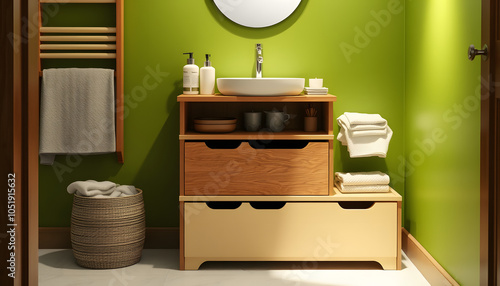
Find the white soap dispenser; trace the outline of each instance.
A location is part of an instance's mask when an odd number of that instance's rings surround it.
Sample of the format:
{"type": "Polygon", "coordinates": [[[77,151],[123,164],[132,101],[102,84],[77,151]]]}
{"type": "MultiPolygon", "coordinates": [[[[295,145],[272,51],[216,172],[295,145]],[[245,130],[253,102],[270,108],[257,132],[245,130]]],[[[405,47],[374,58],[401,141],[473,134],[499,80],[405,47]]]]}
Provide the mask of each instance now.
{"type": "Polygon", "coordinates": [[[199,94],[199,67],[194,64],[193,52],[188,52],[190,53],[183,53],[185,54],[189,54],[189,58],[188,58],[187,63],[188,64],[183,67],[183,93],[186,94],[199,94]]]}
{"type": "Polygon", "coordinates": [[[210,54],[206,54],[206,60],[203,67],[200,70],[200,94],[215,94],[215,68],[211,66],[211,62],[210,62],[209,58],[211,55],[210,54]]]}

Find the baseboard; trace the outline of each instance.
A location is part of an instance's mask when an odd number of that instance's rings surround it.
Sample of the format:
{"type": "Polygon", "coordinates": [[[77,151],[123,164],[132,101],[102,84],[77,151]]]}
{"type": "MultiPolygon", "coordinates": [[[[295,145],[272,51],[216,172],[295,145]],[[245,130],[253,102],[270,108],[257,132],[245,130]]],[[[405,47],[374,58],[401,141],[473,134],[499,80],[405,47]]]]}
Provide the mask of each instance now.
{"type": "MultiPolygon", "coordinates": [[[[144,248],[147,249],[179,249],[179,227],[146,227],[146,236],[144,248]]],[[[39,249],[71,249],[70,231],[70,227],[39,227],[39,249]]]]}
{"type": "Polygon", "coordinates": [[[70,231],[70,227],[39,227],[39,249],[71,249],[70,231]]]}
{"type": "Polygon", "coordinates": [[[402,231],[402,248],[405,253],[411,261],[417,268],[431,285],[445,285],[460,286],[451,276],[430,254],[407,230],[403,228],[402,231]]]}

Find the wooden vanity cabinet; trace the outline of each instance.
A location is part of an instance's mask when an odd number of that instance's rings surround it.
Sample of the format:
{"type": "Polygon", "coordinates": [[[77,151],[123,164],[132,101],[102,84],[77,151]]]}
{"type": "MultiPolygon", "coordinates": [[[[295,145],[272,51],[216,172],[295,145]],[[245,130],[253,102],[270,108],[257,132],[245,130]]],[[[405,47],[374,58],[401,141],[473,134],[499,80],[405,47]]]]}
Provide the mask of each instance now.
{"type": "Polygon", "coordinates": [[[333,103],[337,98],[332,95],[309,95],[274,97],[244,97],[213,95],[179,95],[180,109],[180,269],[196,269],[206,261],[377,261],[386,269],[401,269],[401,196],[392,190],[386,194],[341,194],[333,185],[333,123],[333,103]],[[243,113],[249,111],[264,111],[276,109],[292,114],[292,118],[284,131],[273,133],[263,129],[258,132],[245,132],[243,126],[243,113]],[[199,117],[221,117],[237,117],[237,127],[235,132],[218,134],[198,133],[193,130],[193,119],[199,117]],[[304,110],[309,103],[318,109],[318,132],[303,132],[304,110]]]}

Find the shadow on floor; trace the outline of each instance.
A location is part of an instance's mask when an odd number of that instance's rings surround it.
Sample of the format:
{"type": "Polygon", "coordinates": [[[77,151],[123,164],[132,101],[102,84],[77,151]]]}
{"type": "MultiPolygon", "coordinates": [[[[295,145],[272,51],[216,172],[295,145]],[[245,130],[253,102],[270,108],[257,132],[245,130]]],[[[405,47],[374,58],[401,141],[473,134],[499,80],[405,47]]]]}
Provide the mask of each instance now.
{"type": "Polygon", "coordinates": [[[42,249],[39,256],[40,268],[40,286],[94,285],[117,285],[140,286],[148,285],[169,286],[216,286],[238,285],[243,286],[267,285],[280,286],[298,285],[303,286],[312,286],[381,285],[393,286],[406,285],[410,286],[421,285],[426,285],[425,280],[403,253],[403,268],[408,271],[381,271],[382,267],[376,262],[230,262],[208,262],[203,264],[199,271],[179,271],[178,249],[144,249],[141,261],[137,264],[119,269],[95,270],[82,268],[77,265],[70,249],[56,249],[48,250],[42,249]]]}
{"type": "Polygon", "coordinates": [[[320,262],[312,261],[259,261],[251,262],[239,261],[227,262],[212,261],[203,263],[199,270],[239,270],[243,269],[248,270],[384,270],[377,262],[328,262],[324,261],[320,262]]]}
{"type": "Polygon", "coordinates": [[[71,249],[62,249],[64,250],[59,250],[44,254],[39,256],[39,263],[43,264],[50,267],[61,269],[84,269],[77,265],[75,260],[71,249]]]}
{"type": "MultiPolygon", "coordinates": [[[[321,262],[309,261],[219,261],[209,261],[202,264],[199,270],[298,270],[384,270],[379,263],[370,261],[349,261],[335,262],[323,261],[321,262]]],[[[178,250],[174,250],[144,249],[140,264],[152,265],[155,268],[175,270],[179,270],[179,263],[177,254],[178,250]],[[166,252],[161,255],[153,255],[157,252],[166,252]],[[163,259],[167,256],[172,256],[168,259],[163,259]]],[[[39,256],[39,263],[53,268],[66,269],[86,269],[77,265],[71,249],[64,249],[51,252],[39,256]]],[[[406,269],[406,257],[403,255],[402,266],[402,270],[406,269]]]]}
{"type": "MultiPolygon", "coordinates": [[[[166,250],[148,249],[144,249],[140,264],[151,265],[155,268],[175,270],[179,270],[179,264],[177,256],[178,250],[166,250]],[[156,252],[165,252],[161,255],[155,255],[156,252]],[[167,259],[167,255],[169,258],[167,259]]],[[[60,269],[79,269],[83,270],[88,269],[78,265],[74,257],[71,249],[63,249],[61,250],[56,250],[39,256],[39,263],[40,263],[49,267],[60,269]]]]}

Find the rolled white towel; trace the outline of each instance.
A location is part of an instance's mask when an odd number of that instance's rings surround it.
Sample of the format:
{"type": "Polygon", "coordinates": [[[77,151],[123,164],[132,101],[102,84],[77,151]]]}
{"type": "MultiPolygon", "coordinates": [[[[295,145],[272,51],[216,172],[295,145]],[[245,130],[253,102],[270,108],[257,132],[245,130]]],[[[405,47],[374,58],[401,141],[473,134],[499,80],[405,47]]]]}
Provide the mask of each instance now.
{"type": "Polygon", "coordinates": [[[77,181],[70,184],[67,188],[68,193],[73,194],[75,193],[81,196],[91,197],[98,198],[123,197],[137,194],[137,190],[134,186],[124,185],[118,185],[112,182],[108,181],[99,182],[92,180],[85,181],[77,181]]]}
{"type": "Polygon", "coordinates": [[[337,185],[337,187],[341,192],[346,193],[385,193],[390,191],[390,187],[387,185],[360,185],[344,186],[343,188],[337,185]]]}
{"type": "Polygon", "coordinates": [[[116,188],[116,184],[110,181],[106,181],[98,182],[94,180],[88,180],[86,181],[76,181],[68,185],[67,189],[68,193],[73,194],[75,193],[82,196],[86,196],[90,197],[98,195],[108,195],[112,193],[116,188]]]}
{"type": "Polygon", "coordinates": [[[335,175],[336,180],[341,188],[346,186],[373,185],[388,185],[390,182],[390,177],[386,174],[382,172],[378,171],[373,171],[371,172],[347,172],[349,173],[336,172],[335,175]]]}
{"type": "Polygon", "coordinates": [[[115,192],[119,192],[119,195],[120,197],[134,195],[138,193],[135,187],[130,185],[117,185],[115,192]]]}

